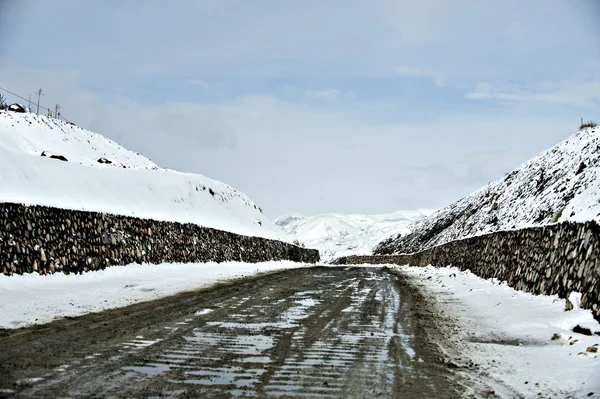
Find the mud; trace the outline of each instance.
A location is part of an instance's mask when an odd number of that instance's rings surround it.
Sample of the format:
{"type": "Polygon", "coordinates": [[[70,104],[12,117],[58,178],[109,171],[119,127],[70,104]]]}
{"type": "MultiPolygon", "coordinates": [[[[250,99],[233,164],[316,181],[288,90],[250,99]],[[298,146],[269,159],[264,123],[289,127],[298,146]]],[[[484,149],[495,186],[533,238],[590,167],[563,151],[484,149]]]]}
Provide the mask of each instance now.
{"type": "Polygon", "coordinates": [[[369,398],[374,397],[429,398],[452,398],[465,397],[464,373],[445,354],[448,328],[438,328],[442,319],[407,279],[384,268],[354,268],[312,267],[281,272],[221,285],[208,290],[190,292],[154,301],[29,328],[0,331],[0,397],[91,397],[144,398],[315,397],[369,398]]]}

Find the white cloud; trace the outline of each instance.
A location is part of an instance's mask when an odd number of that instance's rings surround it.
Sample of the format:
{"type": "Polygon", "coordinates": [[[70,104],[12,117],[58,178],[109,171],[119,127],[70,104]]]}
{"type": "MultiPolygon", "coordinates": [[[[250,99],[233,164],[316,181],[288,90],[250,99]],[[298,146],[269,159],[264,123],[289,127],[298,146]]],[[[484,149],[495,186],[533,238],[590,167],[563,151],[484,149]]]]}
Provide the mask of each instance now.
{"type": "Polygon", "coordinates": [[[334,88],[327,88],[329,89],[317,90],[307,90],[305,93],[307,97],[318,99],[331,101],[340,98],[343,94],[342,92],[334,88]]]}
{"type": "Polygon", "coordinates": [[[164,66],[159,64],[150,63],[148,64],[138,65],[132,68],[132,72],[134,73],[141,74],[147,74],[151,75],[153,74],[157,74],[163,71],[164,70],[164,66]]]}
{"type": "Polygon", "coordinates": [[[581,81],[539,82],[531,86],[524,86],[513,84],[501,85],[497,85],[487,82],[479,82],[471,92],[467,93],[465,97],[472,100],[493,101],[498,101],[510,103],[544,103],[584,108],[591,108],[595,107],[600,99],[600,80],[591,80],[589,81],[581,81]]]}
{"type": "Polygon", "coordinates": [[[209,87],[209,83],[206,82],[201,80],[195,79],[188,79],[186,82],[186,84],[195,86],[199,86],[205,89],[208,89],[209,87]]]}
{"type": "Polygon", "coordinates": [[[296,94],[297,90],[295,86],[290,84],[284,84],[283,87],[283,92],[288,95],[296,94]]]}
{"type": "Polygon", "coordinates": [[[418,68],[406,66],[396,66],[391,69],[394,74],[402,77],[417,78],[427,78],[433,80],[433,81],[437,87],[442,88],[446,87],[446,83],[444,78],[433,72],[422,68],[418,68]]]}

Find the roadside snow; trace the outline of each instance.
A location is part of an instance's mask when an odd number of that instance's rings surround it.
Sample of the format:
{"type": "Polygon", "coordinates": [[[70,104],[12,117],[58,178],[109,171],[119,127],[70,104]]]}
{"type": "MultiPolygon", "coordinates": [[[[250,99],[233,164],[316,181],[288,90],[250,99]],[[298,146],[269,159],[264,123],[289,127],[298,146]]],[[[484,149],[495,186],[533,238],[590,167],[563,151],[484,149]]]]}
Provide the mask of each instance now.
{"type": "Polygon", "coordinates": [[[554,296],[537,296],[515,290],[498,281],[481,279],[468,271],[464,272],[452,267],[439,268],[399,266],[397,269],[415,278],[443,311],[458,321],[457,325],[460,329],[453,338],[465,349],[453,361],[459,365],[467,364],[469,360],[479,365],[478,372],[490,382],[496,393],[503,397],[523,396],[529,398],[542,397],[586,397],[593,392],[592,397],[600,397],[600,335],[589,336],[572,332],[573,328],[578,325],[600,333],[600,324],[594,320],[590,311],[579,309],[565,311],[565,300],[554,296]],[[587,352],[587,348],[596,348],[596,353],[587,352]]]}
{"type": "Polygon", "coordinates": [[[292,262],[269,262],[257,264],[234,262],[221,263],[183,264],[179,263],[154,265],[148,264],[110,267],[104,270],[85,273],[81,275],[66,275],[59,273],[43,276],[36,274],[6,276],[0,274],[0,328],[17,328],[35,324],[43,324],[58,318],[81,315],[119,307],[206,287],[218,282],[234,278],[244,277],[266,272],[303,267],[304,265],[292,262]]]}

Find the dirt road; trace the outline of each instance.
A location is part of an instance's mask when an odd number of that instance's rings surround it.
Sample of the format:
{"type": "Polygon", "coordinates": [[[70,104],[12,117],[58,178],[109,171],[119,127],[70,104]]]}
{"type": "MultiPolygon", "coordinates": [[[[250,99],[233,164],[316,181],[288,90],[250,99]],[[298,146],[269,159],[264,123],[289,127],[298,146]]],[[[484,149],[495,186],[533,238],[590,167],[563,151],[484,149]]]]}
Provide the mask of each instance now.
{"type": "Polygon", "coordinates": [[[336,268],[314,267],[277,273],[227,284],[207,290],[183,294],[155,301],[25,329],[0,331],[0,395],[11,397],[175,397],[328,397],[361,398],[384,397],[420,398],[426,397],[445,398],[462,397],[460,379],[444,361],[437,344],[444,338],[433,329],[435,316],[402,279],[383,268],[336,268]]]}

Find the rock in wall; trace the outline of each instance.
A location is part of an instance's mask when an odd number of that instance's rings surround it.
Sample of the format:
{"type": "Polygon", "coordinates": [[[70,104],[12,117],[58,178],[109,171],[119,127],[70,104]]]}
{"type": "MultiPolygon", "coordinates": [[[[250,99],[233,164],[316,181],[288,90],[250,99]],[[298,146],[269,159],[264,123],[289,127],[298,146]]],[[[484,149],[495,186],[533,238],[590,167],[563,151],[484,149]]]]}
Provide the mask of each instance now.
{"type": "Polygon", "coordinates": [[[68,274],[101,269],[115,265],[126,265],[131,263],[196,262],[220,262],[229,261],[258,262],[277,260],[288,260],[313,264],[319,261],[319,254],[317,250],[303,248],[279,241],[256,237],[250,237],[196,225],[173,222],[165,222],[100,213],[69,210],[40,206],[28,206],[10,203],[0,203],[0,267],[3,274],[8,275],[35,272],[42,274],[61,272],[68,274]]]}
{"type": "Polygon", "coordinates": [[[469,270],[482,278],[495,278],[505,281],[513,288],[537,294],[558,295],[562,298],[567,298],[570,292],[582,292],[582,308],[591,309],[596,319],[600,321],[600,226],[594,221],[585,223],[576,223],[570,222],[510,231],[504,231],[455,241],[411,254],[360,256],[353,256],[336,260],[340,264],[358,264],[362,263],[383,264],[395,264],[419,266],[455,266],[463,270],[469,270]]]}

